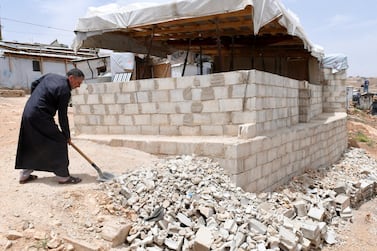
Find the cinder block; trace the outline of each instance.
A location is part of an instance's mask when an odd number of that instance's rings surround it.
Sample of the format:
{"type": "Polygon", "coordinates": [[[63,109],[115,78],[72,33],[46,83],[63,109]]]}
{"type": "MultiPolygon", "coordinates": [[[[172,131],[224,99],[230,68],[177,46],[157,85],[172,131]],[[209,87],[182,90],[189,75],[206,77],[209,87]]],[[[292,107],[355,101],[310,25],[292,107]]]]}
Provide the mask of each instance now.
{"type": "MultiPolygon", "coordinates": [[[[179,131],[177,126],[170,126],[160,125],[159,128],[160,128],[159,130],[159,134],[161,135],[174,136],[179,134],[179,131]]],[[[179,145],[183,145],[185,144],[181,144],[179,145]]]]}
{"type": "Polygon", "coordinates": [[[157,78],[159,79],[155,79],[156,87],[159,90],[171,90],[176,88],[176,84],[177,78],[162,78],[164,79],[157,78]]]}
{"type": "Polygon", "coordinates": [[[224,144],[222,143],[204,143],[202,149],[202,151],[203,155],[211,157],[223,157],[224,155],[224,144]]]}
{"type": "Polygon", "coordinates": [[[174,89],[176,90],[171,90],[169,91],[170,97],[170,102],[182,102],[186,99],[183,98],[183,91],[185,90],[181,89],[174,89]]]}
{"type": "Polygon", "coordinates": [[[246,91],[247,85],[245,84],[235,84],[230,86],[231,90],[231,98],[244,98],[246,95],[246,91]]]}
{"type": "Polygon", "coordinates": [[[113,223],[114,224],[109,224],[104,226],[101,233],[103,239],[104,239],[111,242],[112,243],[112,247],[116,247],[120,245],[125,242],[126,238],[128,235],[130,228],[131,230],[132,225],[131,223],[126,225],[120,225],[113,223]]]}
{"type": "Polygon", "coordinates": [[[174,114],[176,113],[176,109],[175,105],[171,104],[173,103],[167,102],[159,102],[161,103],[157,103],[157,112],[159,113],[170,114],[174,114]]]}
{"type": "Polygon", "coordinates": [[[156,89],[155,80],[153,79],[143,79],[138,81],[138,90],[141,91],[147,91],[154,90],[156,89]]]}
{"type": "Polygon", "coordinates": [[[154,125],[168,125],[169,123],[168,115],[166,114],[152,114],[151,117],[151,124],[154,125]]]}
{"type": "Polygon", "coordinates": [[[224,135],[223,128],[224,127],[220,125],[214,126],[216,125],[202,125],[201,128],[201,135],[206,136],[220,136],[224,135]]]}
{"type": "Polygon", "coordinates": [[[139,114],[139,105],[137,104],[125,104],[124,107],[123,112],[124,110],[124,114],[130,115],[139,114]]]}
{"type": "Polygon", "coordinates": [[[155,114],[157,111],[157,107],[156,103],[143,103],[139,105],[142,114],[155,114]]]}
{"type": "Polygon", "coordinates": [[[202,101],[202,105],[203,107],[202,112],[205,113],[215,113],[219,112],[219,104],[217,100],[211,100],[207,101],[202,101]]]}
{"type": "Polygon", "coordinates": [[[108,106],[107,104],[107,109],[105,109],[109,112],[107,113],[111,115],[118,114],[122,114],[124,113],[123,108],[124,110],[124,105],[118,104],[109,104],[108,106]]]}
{"type": "Polygon", "coordinates": [[[87,104],[97,104],[101,103],[99,101],[99,95],[97,94],[89,94],[87,100],[87,104]]]}
{"type": "Polygon", "coordinates": [[[107,115],[103,117],[103,125],[110,125],[115,126],[113,125],[118,125],[118,116],[116,115],[107,115]]]}
{"type": "Polygon", "coordinates": [[[171,101],[169,99],[170,95],[169,97],[169,92],[165,90],[160,90],[162,91],[153,91],[152,94],[152,102],[167,102],[171,101]]]}
{"type": "Polygon", "coordinates": [[[118,120],[118,124],[121,125],[134,125],[133,118],[131,115],[119,115],[118,120]]]}
{"type": "Polygon", "coordinates": [[[143,92],[137,92],[136,95],[136,103],[146,103],[151,102],[151,92],[145,91],[141,91],[143,92]]]}
{"type": "Polygon", "coordinates": [[[141,128],[141,134],[144,135],[159,135],[159,127],[157,126],[146,125],[142,125],[141,128]]]}
{"type": "Polygon", "coordinates": [[[210,113],[209,115],[211,119],[213,125],[228,125],[230,123],[231,119],[231,113],[229,112],[227,113],[210,113]]]}
{"type": "Polygon", "coordinates": [[[124,131],[124,126],[109,126],[109,133],[112,134],[124,134],[125,130],[124,131]]]}
{"type": "Polygon", "coordinates": [[[137,90],[137,81],[131,81],[127,82],[121,83],[120,88],[121,88],[121,92],[124,93],[136,92],[137,90]]]}
{"type": "Polygon", "coordinates": [[[149,115],[133,115],[134,124],[137,125],[150,125],[151,123],[151,115],[147,114],[149,115]]]}
{"type": "Polygon", "coordinates": [[[120,104],[127,104],[131,103],[131,95],[128,93],[116,93],[115,95],[117,103],[120,104]]]}
{"type": "Polygon", "coordinates": [[[206,115],[208,114],[202,113],[194,113],[193,115],[192,113],[193,119],[193,124],[198,125],[209,125],[213,124],[210,122],[212,122],[210,116],[206,115]]]}
{"type": "Polygon", "coordinates": [[[216,100],[223,99],[227,99],[231,97],[231,88],[228,86],[215,86],[214,88],[213,86],[214,94],[214,99],[216,100]]]}
{"type": "Polygon", "coordinates": [[[215,96],[214,95],[214,89],[211,87],[204,87],[203,89],[202,87],[201,98],[200,100],[204,101],[207,100],[213,100],[215,96]]]}
{"type": "Polygon", "coordinates": [[[107,94],[108,93],[119,93],[121,89],[121,83],[111,82],[109,83],[104,83],[105,89],[107,94]]]}
{"type": "Polygon", "coordinates": [[[204,227],[201,227],[197,232],[195,236],[193,247],[193,251],[209,251],[214,240],[214,239],[211,232],[208,228],[204,227]]]}
{"type": "Polygon", "coordinates": [[[175,155],[177,154],[177,142],[165,142],[165,141],[160,143],[160,153],[158,154],[175,155]]]}
{"type": "Polygon", "coordinates": [[[200,132],[200,126],[180,126],[179,129],[179,134],[185,136],[197,136],[201,135],[200,132]]]}
{"type": "Polygon", "coordinates": [[[243,99],[221,99],[223,100],[219,100],[219,104],[220,112],[237,111],[242,111],[243,107],[243,99]]]}
{"type": "Polygon", "coordinates": [[[245,139],[249,139],[254,137],[257,136],[256,125],[255,123],[251,123],[247,124],[244,124],[239,126],[238,138],[245,139]]]}

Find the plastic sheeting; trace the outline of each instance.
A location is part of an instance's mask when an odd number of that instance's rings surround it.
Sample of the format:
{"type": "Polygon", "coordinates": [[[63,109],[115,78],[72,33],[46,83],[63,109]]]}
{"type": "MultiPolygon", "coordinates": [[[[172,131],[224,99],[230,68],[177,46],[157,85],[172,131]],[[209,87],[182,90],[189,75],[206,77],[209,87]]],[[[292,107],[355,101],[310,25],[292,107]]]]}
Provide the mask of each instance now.
{"type": "MultiPolygon", "coordinates": [[[[253,6],[254,13],[249,13],[253,16],[254,34],[258,34],[260,28],[278,17],[281,25],[287,29],[289,35],[301,37],[307,50],[311,52],[314,57],[321,58],[323,54],[323,50],[309,41],[304,32],[297,17],[287,9],[283,5],[279,0],[181,0],[177,0],[170,3],[160,5],[146,4],[141,3],[125,6],[120,6],[116,4],[111,4],[99,7],[91,7],[85,17],[79,19],[75,30],[76,36],[72,46],[76,51],[80,48],[85,40],[98,39],[103,33],[113,31],[121,30],[130,27],[135,27],[148,24],[158,23],[185,18],[193,18],[197,17],[238,11],[244,9],[248,6],[253,6]]],[[[122,36],[122,45],[137,49],[137,43],[130,37],[126,38],[122,36]]],[[[111,42],[116,43],[116,38],[112,36],[111,42]]]]}
{"type": "Polygon", "coordinates": [[[332,72],[335,73],[344,70],[348,69],[348,65],[347,56],[343,54],[327,54],[322,60],[322,65],[324,68],[328,68],[332,69],[332,72]]]}
{"type": "Polygon", "coordinates": [[[132,71],[134,69],[135,61],[135,57],[133,53],[129,53],[125,52],[127,53],[112,53],[110,56],[110,62],[111,72],[112,76],[113,76],[118,73],[123,73],[128,71],[132,71]]]}

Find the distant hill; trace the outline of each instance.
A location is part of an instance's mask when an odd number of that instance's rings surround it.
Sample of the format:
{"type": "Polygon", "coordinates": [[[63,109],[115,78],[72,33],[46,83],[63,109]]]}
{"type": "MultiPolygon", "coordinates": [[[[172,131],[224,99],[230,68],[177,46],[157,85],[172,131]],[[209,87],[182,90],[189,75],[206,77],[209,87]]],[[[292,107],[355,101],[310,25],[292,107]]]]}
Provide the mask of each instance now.
{"type": "MultiPolygon", "coordinates": [[[[362,89],[361,84],[362,86],[364,82],[364,78],[362,77],[348,77],[346,81],[346,86],[351,86],[355,88],[360,88],[362,92],[362,89]]],[[[370,84],[369,85],[369,92],[377,93],[377,77],[373,78],[368,78],[370,84]]]]}

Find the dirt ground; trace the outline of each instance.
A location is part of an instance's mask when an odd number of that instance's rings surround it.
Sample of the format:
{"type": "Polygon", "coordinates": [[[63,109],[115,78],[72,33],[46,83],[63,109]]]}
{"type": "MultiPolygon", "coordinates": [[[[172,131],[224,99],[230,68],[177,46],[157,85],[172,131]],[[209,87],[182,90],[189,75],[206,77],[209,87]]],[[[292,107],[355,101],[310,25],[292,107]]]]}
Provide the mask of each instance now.
{"type": "MultiPolygon", "coordinates": [[[[0,210],[0,247],[4,250],[7,245],[9,250],[43,250],[46,245],[43,241],[53,236],[73,238],[102,246],[105,241],[97,236],[94,225],[110,217],[116,217],[103,212],[101,205],[106,198],[106,194],[99,188],[101,184],[96,181],[98,173],[74,149],[70,148],[70,170],[72,175],[81,177],[84,182],[74,185],[59,185],[52,174],[43,172],[34,172],[40,177],[35,181],[21,186],[18,182],[18,172],[14,168],[14,163],[17,144],[21,113],[28,96],[23,97],[0,97],[0,173],[0,210]],[[18,239],[10,244],[6,237],[13,230],[24,233],[24,237],[18,239]],[[34,239],[26,235],[30,229],[34,239]],[[39,233],[41,238],[35,238],[39,233]]],[[[360,250],[367,251],[376,250],[377,242],[376,236],[377,232],[377,198],[362,205],[359,209],[354,211],[353,223],[344,229],[340,235],[341,241],[335,246],[322,248],[328,251],[360,250]]],[[[111,147],[77,139],[72,141],[99,166],[105,171],[118,175],[127,170],[136,168],[154,161],[157,157],[132,149],[120,147],[111,147]]],[[[375,147],[377,143],[377,119],[362,113],[354,112],[350,117],[348,124],[351,145],[366,149],[372,157],[377,158],[377,151],[375,147]],[[367,140],[359,141],[359,135],[364,135],[367,140]]],[[[72,119],[73,111],[69,110],[72,132],[74,136],[74,127],[72,119]]]]}

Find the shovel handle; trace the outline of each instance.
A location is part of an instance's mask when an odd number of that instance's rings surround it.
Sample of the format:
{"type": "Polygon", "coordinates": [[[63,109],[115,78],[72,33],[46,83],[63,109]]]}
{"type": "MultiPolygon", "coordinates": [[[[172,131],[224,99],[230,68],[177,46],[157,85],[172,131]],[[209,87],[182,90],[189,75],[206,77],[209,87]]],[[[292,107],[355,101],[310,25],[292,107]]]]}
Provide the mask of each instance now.
{"type": "Polygon", "coordinates": [[[95,165],[93,161],[80,150],[73,142],[70,142],[70,144],[78,153],[82,155],[82,157],[84,157],[92,166],[95,165]]]}

